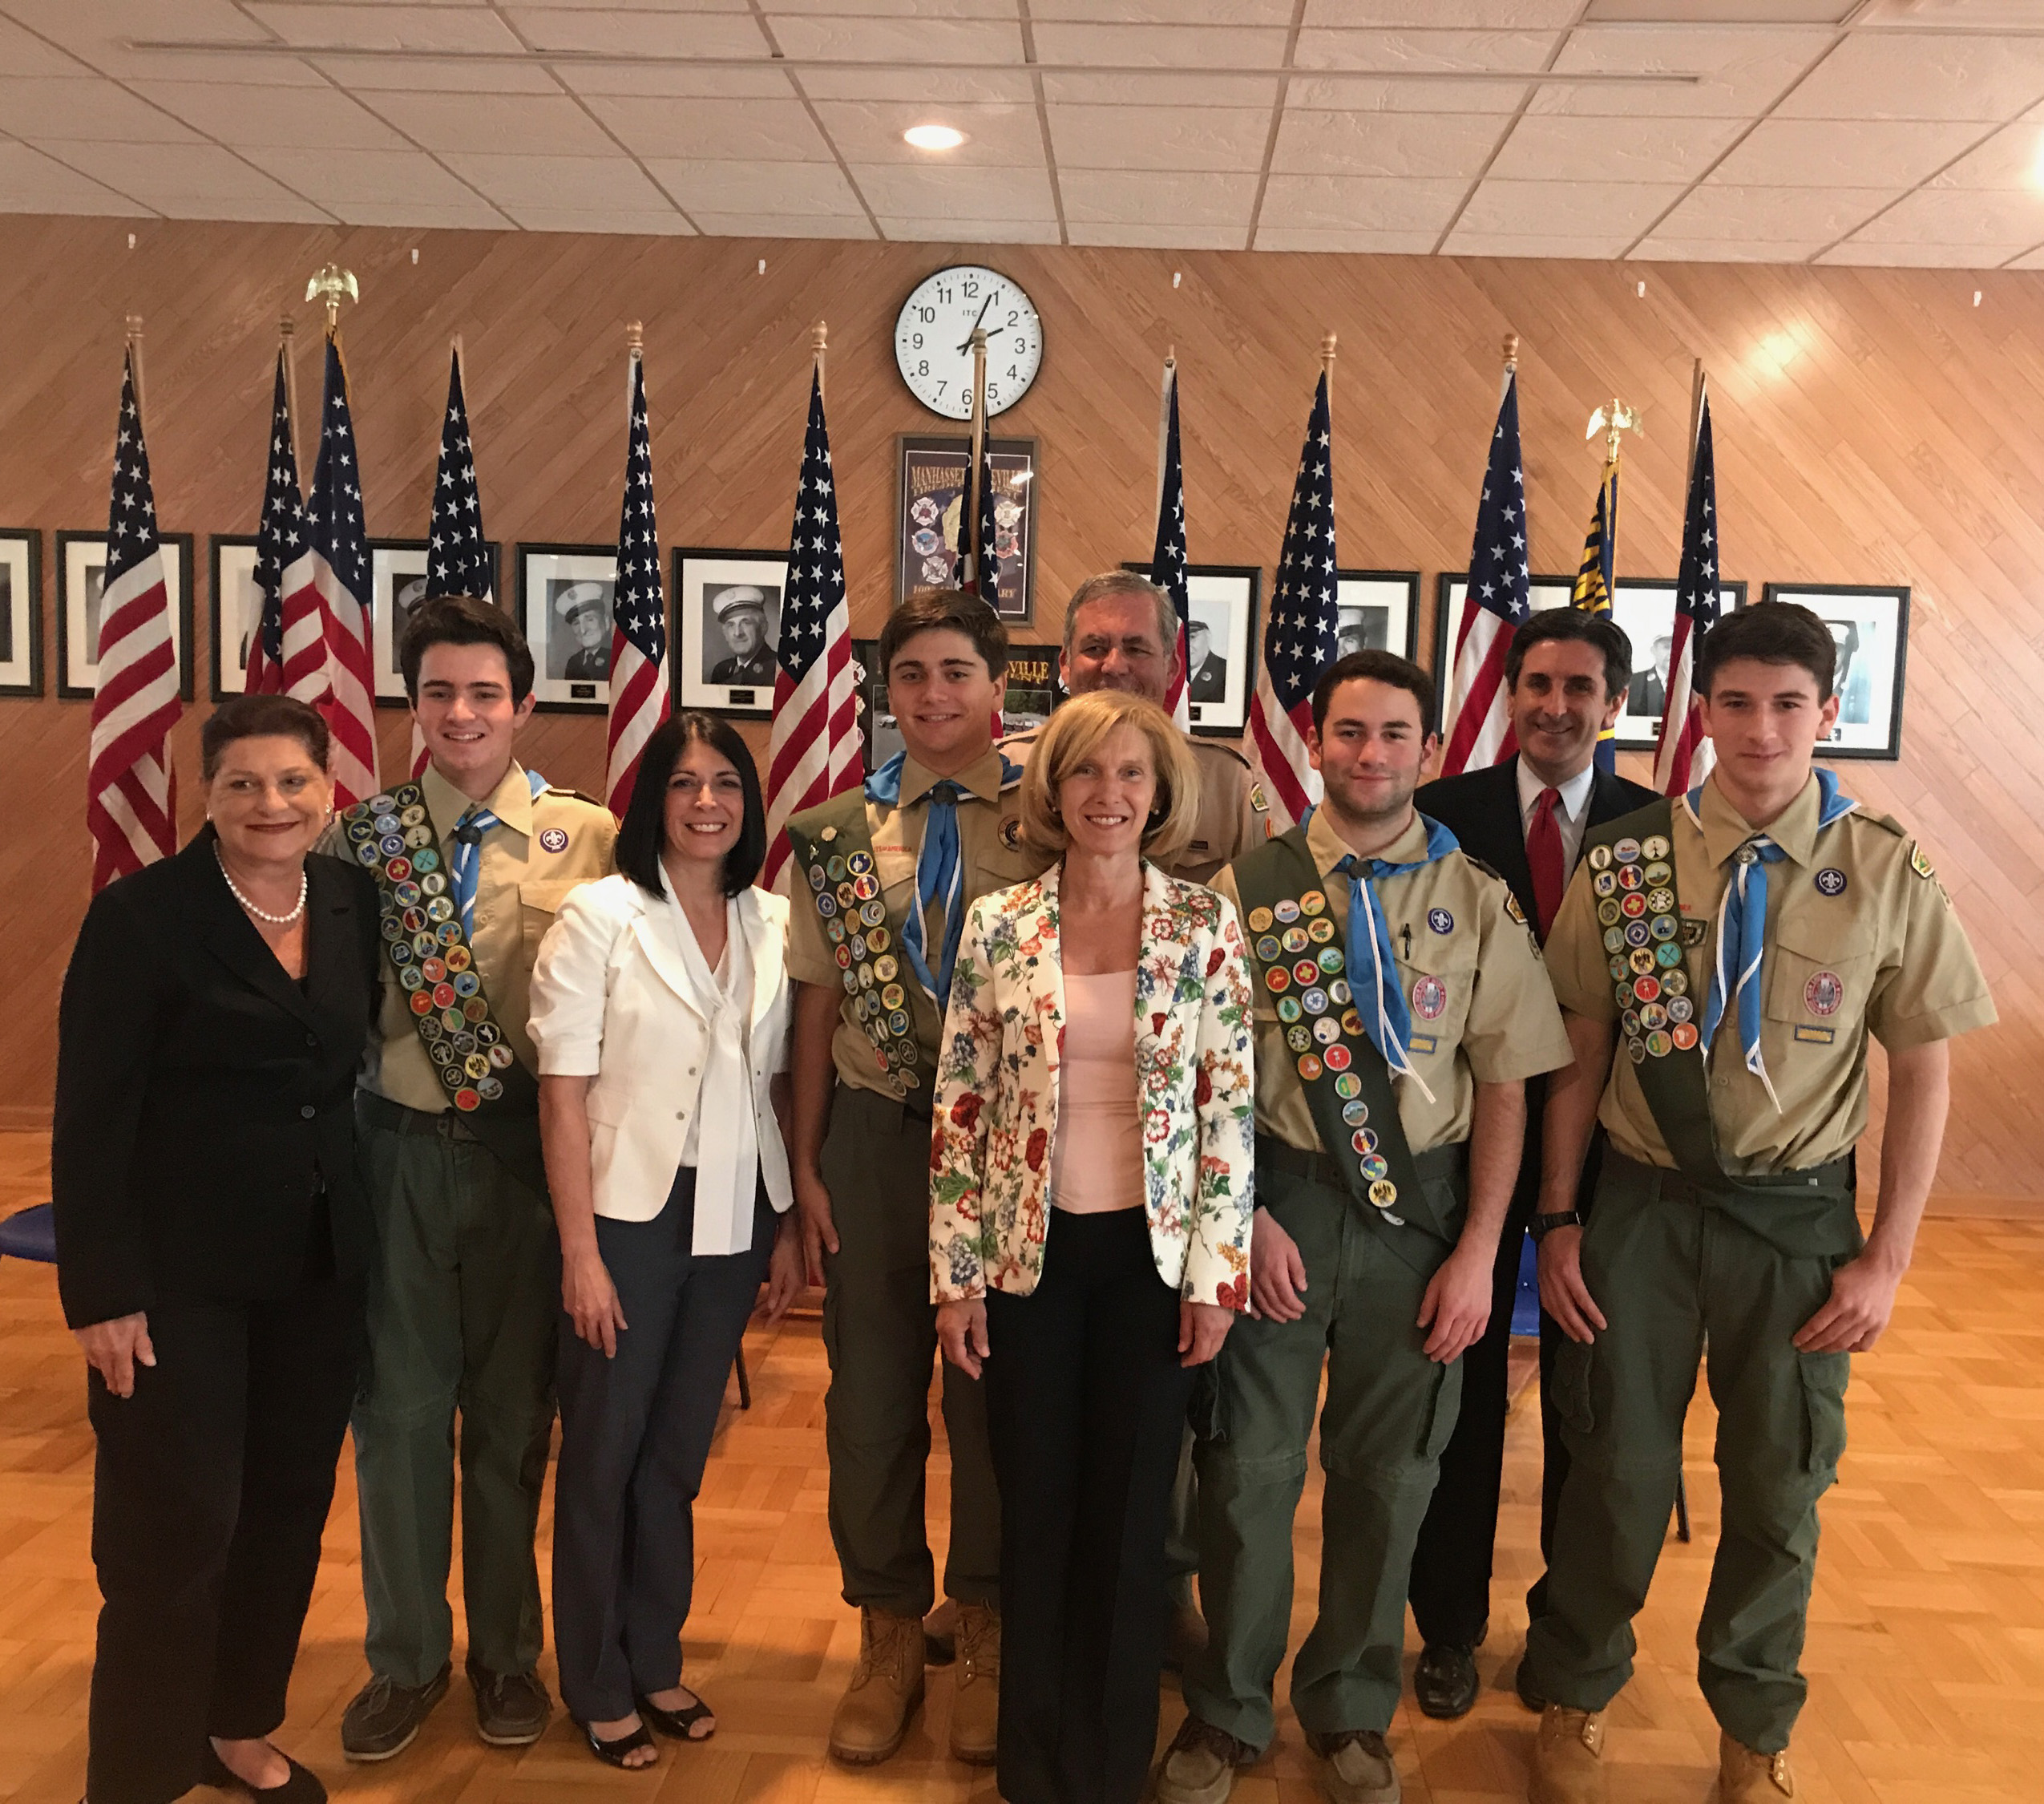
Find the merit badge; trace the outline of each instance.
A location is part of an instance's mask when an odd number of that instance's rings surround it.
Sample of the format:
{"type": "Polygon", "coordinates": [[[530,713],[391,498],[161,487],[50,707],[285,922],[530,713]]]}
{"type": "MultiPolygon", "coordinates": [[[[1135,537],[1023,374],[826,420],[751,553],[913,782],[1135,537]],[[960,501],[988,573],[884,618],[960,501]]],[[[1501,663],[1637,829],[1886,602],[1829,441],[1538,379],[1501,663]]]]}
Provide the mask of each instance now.
{"type": "Polygon", "coordinates": [[[1419,977],[1412,985],[1411,997],[1413,1011],[1420,1017],[1430,1021],[1437,1019],[1446,1009],[1448,997],[1446,988],[1439,977],[1430,974],[1419,977]]]}
{"type": "Polygon", "coordinates": [[[1295,1025],[1287,1029],[1285,1038],[1287,1046],[1295,1054],[1310,1053],[1313,1049],[1314,1042],[1310,1030],[1303,1025],[1295,1025]]]}
{"type": "Polygon", "coordinates": [[[1657,834],[1648,837],[1642,843],[1641,850],[1643,855],[1649,860],[1665,859],[1670,851],[1670,842],[1665,836],[1657,834]]]}
{"type": "Polygon", "coordinates": [[[1291,981],[1291,973],[1282,965],[1273,965],[1265,972],[1266,985],[1274,993],[1283,992],[1290,987],[1291,981]]]}
{"type": "Polygon", "coordinates": [[[543,830],[539,836],[539,845],[547,852],[557,854],[566,850],[569,842],[569,835],[565,829],[555,827],[543,830]]]}
{"type": "Polygon", "coordinates": [[[1637,1037],[1626,1038],[1626,1043],[1628,1056],[1634,1065],[1643,1065],[1647,1056],[1644,1042],[1637,1037]]]}
{"type": "Polygon", "coordinates": [[[1654,952],[1642,947],[1633,950],[1627,956],[1630,968],[1634,973],[1641,975],[1650,974],[1654,971],[1656,961],[1654,952]]]}
{"type": "Polygon", "coordinates": [[[1302,1080],[1307,1082],[1315,1082],[1322,1074],[1323,1068],[1322,1060],[1309,1052],[1298,1060],[1299,1074],[1302,1080]]]}
{"type": "Polygon", "coordinates": [[[1612,848],[1614,858],[1621,864],[1630,864],[1637,863],[1641,858],[1642,849],[1640,842],[1630,837],[1618,840],[1612,848]]]}
{"type": "Polygon", "coordinates": [[[1247,925],[1252,932],[1260,934],[1266,932],[1274,923],[1271,909],[1260,906],[1251,910],[1247,918],[1247,925]]]}
{"type": "Polygon", "coordinates": [[[1620,868],[1616,874],[1618,888],[1624,892],[1637,892],[1644,887],[1645,880],[1643,872],[1638,866],[1626,866],[1620,868]]]}
{"type": "Polygon", "coordinates": [[[1816,887],[1826,896],[1834,898],[1844,893],[1848,886],[1848,879],[1845,872],[1836,868],[1826,868],[1816,872],[1814,880],[1816,887]]]}
{"type": "Polygon", "coordinates": [[[1317,956],[1316,961],[1321,969],[1331,976],[1340,973],[1343,968],[1344,961],[1343,955],[1339,950],[1331,946],[1323,949],[1317,956]]]}
{"type": "Polygon", "coordinates": [[[1635,919],[1628,922],[1623,930],[1623,936],[1627,944],[1635,948],[1644,947],[1648,942],[1650,936],[1649,929],[1642,920],[1635,919]]]}
{"type": "MultiPolygon", "coordinates": [[[[406,858],[400,857],[390,861],[386,868],[386,874],[393,883],[400,883],[410,877],[413,869],[412,861],[406,858]]],[[[413,899],[416,899],[417,892],[414,889],[413,899]]]]}
{"type": "Polygon", "coordinates": [[[1686,995],[1672,995],[1666,1004],[1669,1019],[1678,1024],[1689,1021],[1693,1017],[1695,1005],[1686,995]]]}
{"type": "MultiPolygon", "coordinates": [[[[1361,1159],[1360,1167],[1365,1179],[1374,1182],[1385,1179],[1388,1174],[1388,1163],[1379,1154],[1366,1151],[1361,1159]]],[[[1351,1146],[1361,1137],[1358,1135],[1351,1138],[1351,1146]]],[[[1358,1147],[1359,1153],[1363,1148],[1358,1147]]]]}
{"type": "Polygon", "coordinates": [[[899,969],[899,962],[891,955],[884,955],[875,959],[875,968],[876,977],[883,983],[891,983],[898,977],[899,969]]]}
{"type": "Polygon", "coordinates": [[[1692,1021],[1682,1021],[1670,1029],[1670,1038],[1676,1049],[1686,1051],[1695,1048],[1699,1041],[1699,1031],[1692,1021]]]}
{"type": "Polygon", "coordinates": [[[1266,934],[1258,939],[1254,948],[1258,961],[1266,965],[1276,962],[1282,956],[1283,949],[1278,939],[1274,936],[1266,934]]]}
{"type": "Polygon", "coordinates": [[[1622,952],[1626,943],[1622,928],[1614,924],[1606,928],[1602,936],[1602,942],[1607,952],[1615,953],[1622,952]]]}
{"type": "Polygon", "coordinates": [[[1623,1012],[1620,1018],[1622,1028],[1628,1039],[1638,1037],[1642,1029],[1642,1016],[1637,1012],[1629,1009],[1623,1012]]]}
{"type": "Polygon", "coordinates": [[[1592,877],[1593,892],[1599,897],[1610,897],[1616,892],[1617,880],[1614,873],[1606,870],[1597,872],[1592,877]]]}
{"type": "Polygon", "coordinates": [[[1371,1183],[1368,1192],[1368,1198],[1372,1205],[1381,1210],[1388,1210],[1397,1200],[1396,1187],[1387,1179],[1371,1183]]]}
{"type": "Polygon", "coordinates": [[[1351,1000],[1351,991],[1346,981],[1338,979],[1327,985],[1331,1001],[1335,1006],[1345,1008],[1351,1000]]]}
{"type": "Polygon", "coordinates": [[[1662,985],[1658,978],[1651,976],[1642,976],[1632,985],[1632,993],[1635,1000],[1642,1004],[1658,1001],[1662,993],[1662,985]]]}
{"type": "Polygon", "coordinates": [[[1667,1010],[1661,1004],[1653,1003],[1646,1005],[1639,1011],[1640,1026],[1650,1032],[1668,1025],[1667,1010]]]}
{"type": "Polygon", "coordinates": [[[1358,1100],[1344,1103],[1341,1111],[1343,1121],[1352,1128],[1359,1127],[1367,1121],[1369,1111],[1366,1105],[1358,1100]]]}
{"type": "Polygon", "coordinates": [[[1301,1018],[1303,1010],[1298,998],[1288,995],[1279,998],[1276,1006],[1278,1019],[1287,1025],[1296,1024],[1301,1018]]]}
{"type": "Polygon", "coordinates": [[[1680,948],[1672,942],[1664,941],[1655,945],[1650,955],[1658,967],[1665,971],[1672,969],[1680,963],[1682,954],[1680,948]]]}
{"type": "Polygon", "coordinates": [[[1287,928],[1281,937],[1283,949],[1287,953],[1295,954],[1304,952],[1311,943],[1305,928],[1299,926],[1294,926],[1287,928]]]}
{"type": "Polygon", "coordinates": [[[1642,869],[1643,880],[1650,885],[1658,886],[1670,884],[1673,876],[1672,867],[1664,860],[1657,860],[1645,865],[1642,869]]]}
{"type": "Polygon", "coordinates": [[[1609,960],[1608,969],[1614,982],[1622,982],[1626,977],[1628,969],[1626,960],[1620,957],[1614,957],[1609,960]]]}
{"type": "Polygon", "coordinates": [[[809,869],[808,880],[813,892],[822,892],[827,880],[826,870],[822,866],[812,865],[809,869]]]}
{"type": "Polygon", "coordinates": [[[1306,892],[1299,900],[1299,905],[1303,912],[1308,916],[1318,916],[1324,912],[1327,906],[1327,899],[1323,892],[1316,890],[1306,892]]]}
{"type": "Polygon", "coordinates": [[[1324,1061],[1328,1070],[1339,1072],[1345,1070],[1350,1063],[1351,1056],[1349,1050],[1344,1044],[1335,1043],[1327,1046],[1324,1054],[1324,1061]]]}
{"type": "Polygon", "coordinates": [[[1351,1074],[1336,1078],[1334,1087],[1336,1095],[1346,1100],[1351,1100],[1359,1096],[1360,1080],[1351,1074]]]}
{"type": "Polygon", "coordinates": [[[1645,1046],[1649,1055],[1656,1058],[1666,1057],[1672,1049],[1673,1043],[1667,1032],[1657,1030],[1647,1033],[1645,1039],[1645,1046]]]}
{"type": "Polygon", "coordinates": [[[1307,1013],[1317,1016],[1325,1014],[1328,1007],[1328,998],[1324,990],[1315,985],[1303,990],[1299,1000],[1307,1013]]]}
{"type": "Polygon", "coordinates": [[[1331,944],[1335,938],[1335,928],[1332,920],[1323,916],[1310,920],[1307,927],[1307,936],[1312,944],[1324,945],[1331,944]]]}
{"type": "Polygon", "coordinates": [[[1452,932],[1454,926],[1454,917],[1448,909],[1437,908],[1429,910],[1427,917],[1428,926],[1436,934],[1445,935],[1452,932]]]}
{"type": "Polygon", "coordinates": [[[1804,1001],[1809,1012],[1818,1016],[1828,1017],[1837,1012],[1843,1001],[1844,986],[1837,974],[1827,971],[1820,971],[1809,979],[1804,989],[1804,1001]]]}
{"type": "Polygon", "coordinates": [[[1638,891],[1633,891],[1620,898],[1620,912],[1627,920],[1636,920],[1644,916],[1647,910],[1647,902],[1646,897],[1638,891]]]}
{"type": "Polygon", "coordinates": [[[1339,1038],[1340,1030],[1338,1020],[1323,1014],[1312,1021],[1311,1029],[1313,1039],[1322,1048],[1330,1047],[1339,1038]]]}
{"type": "Polygon", "coordinates": [[[1301,985],[1312,985],[1317,984],[1321,973],[1316,961],[1311,959],[1300,959],[1292,968],[1292,975],[1301,985]]]}
{"type": "Polygon", "coordinates": [[[850,855],[846,862],[848,872],[854,876],[869,874],[874,868],[871,854],[862,851],[857,851],[850,855]]]}
{"type": "Polygon", "coordinates": [[[1587,855],[1589,864],[1594,872],[1603,872],[1609,869],[1612,863],[1612,855],[1609,846],[1598,845],[1592,847],[1587,855]]]}
{"type": "Polygon", "coordinates": [[[1277,921],[1288,924],[1299,920],[1302,912],[1299,904],[1295,900],[1285,899],[1274,904],[1272,912],[1277,921]]]}
{"type": "Polygon", "coordinates": [[[1360,1038],[1364,1037],[1364,1027],[1359,1012],[1351,1007],[1345,1009],[1341,1018],[1343,1032],[1353,1038],[1360,1038]]]}

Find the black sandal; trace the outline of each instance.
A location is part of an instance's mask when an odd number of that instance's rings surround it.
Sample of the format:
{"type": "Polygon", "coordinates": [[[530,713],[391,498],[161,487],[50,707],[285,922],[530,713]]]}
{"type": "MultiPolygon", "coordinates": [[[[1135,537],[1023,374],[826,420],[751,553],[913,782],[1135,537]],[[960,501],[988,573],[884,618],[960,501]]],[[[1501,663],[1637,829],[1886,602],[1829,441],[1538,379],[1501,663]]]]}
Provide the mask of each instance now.
{"type": "Polygon", "coordinates": [[[690,1733],[694,1725],[714,1717],[713,1710],[698,1694],[695,1703],[681,1710],[667,1710],[652,1703],[645,1695],[636,1695],[636,1702],[642,1719],[665,1737],[682,1741],[701,1742],[711,1739],[716,1731],[713,1723],[709,1734],[697,1737],[690,1733]]]}
{"type": "Polygon", "coordinates": [[[591,1753],[601,1762],[624,1771],[641,1771],[657,1764],[656,1761],[642,1763],[636,1766],[628,1766],[625,1757],[641,1749],[652,1749],[654,1744],[643,1719],[637,1727],[623,1737],[608,1741],[600,1738],[587,1723],[578,1722],[591,1753]]]}
{"type": "Polygon", "coordinates": [[[285,1754],[288,1770],[287,1778],[277,1786],[262,1788],[253,1786],[228,1767],[208,1737],[201,1745],[200,1782],[216,1790],[236,1791],[251,1799],[269,1801],[269,1804],[325,1804],[329,1794],[317,1776],[285,1754]]]}

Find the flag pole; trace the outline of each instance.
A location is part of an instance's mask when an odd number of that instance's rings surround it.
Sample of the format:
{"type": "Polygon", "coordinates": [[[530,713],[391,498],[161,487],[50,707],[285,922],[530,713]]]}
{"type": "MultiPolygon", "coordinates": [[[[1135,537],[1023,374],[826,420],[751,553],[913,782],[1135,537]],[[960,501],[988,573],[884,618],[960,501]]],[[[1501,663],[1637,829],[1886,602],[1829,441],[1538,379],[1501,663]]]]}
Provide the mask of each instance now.
{"type": "Polygon", "coordinates": [[[1161,381],[1158,443],[1157,501],[1153,512],[1161,513],[1163,502],[1171,401],[1176,376],[1175,345],[1168,346],[1161,381]]]}
{"type": "Polygon", "coordinates": [[[1704,366],[1701,357],[1694,359],[1687,454],[1686,463],[1684,491],[1686,520],[1687,495],[1694,475],[1705,386],[1704,366]]]}
{"type": "Polygon", "coordinates": [[[1503,368],[1501,386],[1501,407],[1505,392],[1509,390],[1516,374],[1521,343],[1520,335],[1515,332],[1507,332],[1502,341],[1503,368]]]}
{"type": "Polygon", "coordinates": [[[984,548],[979,544],[979,527],[981,503],[980,481],[986,434],[984,395],[988,336],[983,326],[976,326],[970,336],[973,362],[973,400],[967,491],[970,525],[966,528],[967,542],[975,547],[970,578],[977,593],[980,580],[980,556],[984,548]]]}
{"type": "Polygon", "coordinates": [[[293,466],[298,465],[296,436],[300,420],[295,366],[295,322],[287,312],[280,319],[280,354],[284,368],[286,408],[289,416],[293,466]]]}
{"type": "Polygon", "coordinates": [[[144,398],[143,342],[143,318],[137,313],[126,315],[124,350],[131,369],[139,429],[147,423],[144,398]]]}
{"type": "Polygon", "coordinates": [[[644,328],[642,321],[635,320],[628,322],[625,330],[628,349],[627,384],[628,423],[632,411],[633,395],[633,370],[643,360],[644,328]]]}
{"type": "Polygon", "coordinates": [[[1328,387],[1330,420],[1331,425],[1331,409],[1333,370],[1336,354],[1337,337],[1333,331],[1324,334],[1321,346],[1320,354],[1323,374],[1328,387]]]}
{"type": "Polygon", "coordinates": [[[820,318],[812,330],[811,336],[814,365],[819,397],[822,396],[824,390],[827,340],[827,322],[820,318]]]}

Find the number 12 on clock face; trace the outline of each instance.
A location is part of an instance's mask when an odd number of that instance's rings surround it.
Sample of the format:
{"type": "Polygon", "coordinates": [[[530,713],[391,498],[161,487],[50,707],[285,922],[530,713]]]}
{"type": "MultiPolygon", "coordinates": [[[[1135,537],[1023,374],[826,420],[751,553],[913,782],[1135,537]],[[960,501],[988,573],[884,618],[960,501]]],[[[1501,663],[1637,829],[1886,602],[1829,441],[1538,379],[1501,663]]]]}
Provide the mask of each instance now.
{"type": "Polygon", "coordinates": [[[980,265],[957,265],[937,271],[917,285],[898,316],[895,338],[897,366],[909,389],[926,407],[941,416],[963,421],[971,416],[973,374],[971,336],[976,327],[987,332],[987,413],[990,417],[1006,411],[1025,394],[1038,373],[1043,351],[1043,323],[1030,297],[1013,280],[980,265]]]}

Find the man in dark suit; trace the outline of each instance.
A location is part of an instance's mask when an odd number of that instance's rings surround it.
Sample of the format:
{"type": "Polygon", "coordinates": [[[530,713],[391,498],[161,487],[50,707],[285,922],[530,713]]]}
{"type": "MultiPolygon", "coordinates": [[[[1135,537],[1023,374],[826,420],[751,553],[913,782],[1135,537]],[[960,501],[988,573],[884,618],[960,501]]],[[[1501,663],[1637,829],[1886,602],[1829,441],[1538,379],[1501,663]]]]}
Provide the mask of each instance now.
{"type": "MultiPolygon", "coordinates": [[[[1616,721],[1631,681],[1631,645],[1610,616],[1560,608],[1538,613],[1519,630],[1507,656],[1506,675],[1517,754],[1500,763],[1427,784],[1416,794],[1416,806],[1453,831],[1464,850],[1499,872],[1543,941],[1590,826],[1615,819],[1653,800],[1652,791],[1594,766],[1598,734],[1616,721]]],[[[1472,1707],[1479,1688],[1473,1650],[1485,1637],[1501,1482],[1510,1325],[1523,1236],[1538,1195],[1544,1079],[1528,1082],[1527,1130],[1520,1173],[1497,1255],[1492,1316],[1485,1335],[1464,1355],[1461,1408],[1415,1552],[1408,1596],[1425,1645],[1416,1673],[1415,1693],[1423,1712],[1439,1718],[1460,1717],[1472,1707]]],[[[1543,1410],[1545,1460],[1541,1539],[1545,1556],[1566,1459],[1552,1411],[1543,1410]]],[[[1544,1391],[1560,1332],[1542,1313],[1541,1365],[1544,1391]]]]}

